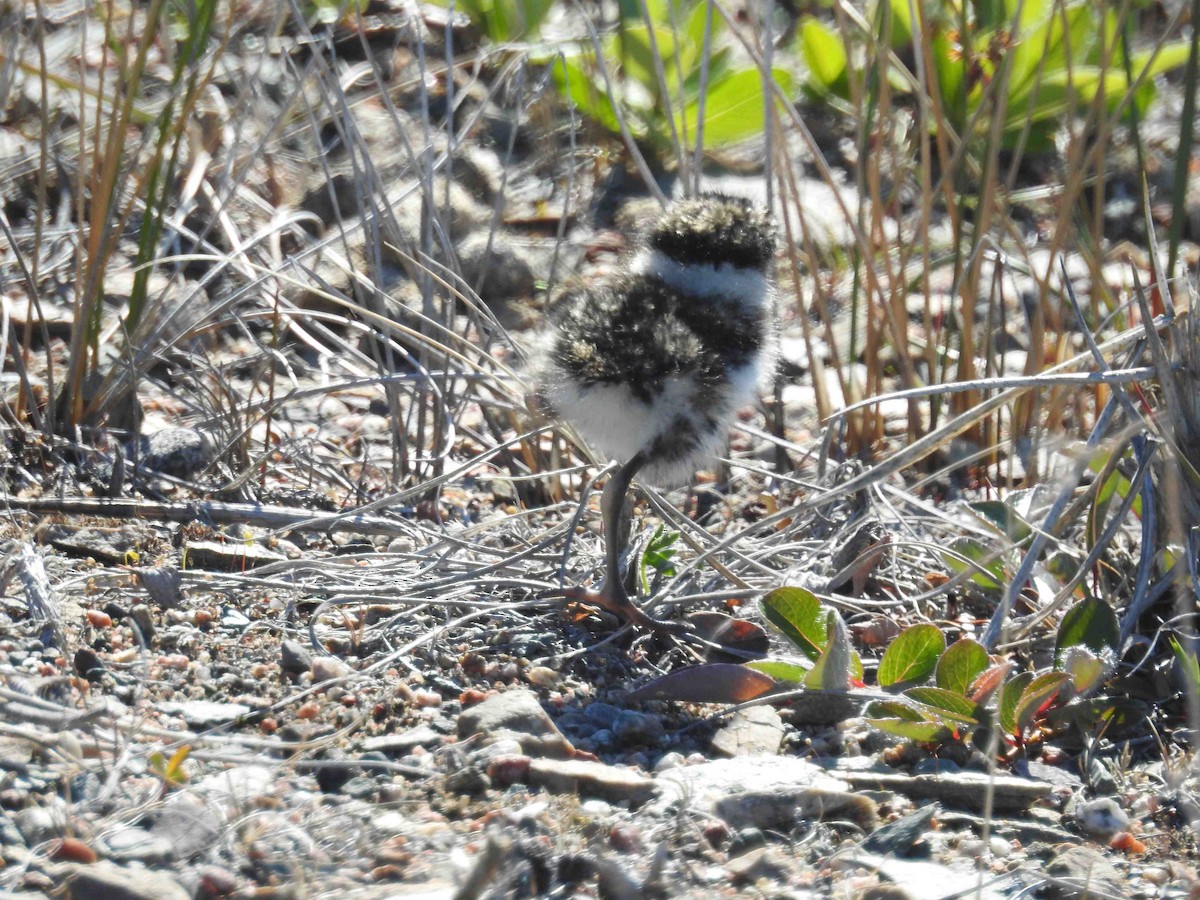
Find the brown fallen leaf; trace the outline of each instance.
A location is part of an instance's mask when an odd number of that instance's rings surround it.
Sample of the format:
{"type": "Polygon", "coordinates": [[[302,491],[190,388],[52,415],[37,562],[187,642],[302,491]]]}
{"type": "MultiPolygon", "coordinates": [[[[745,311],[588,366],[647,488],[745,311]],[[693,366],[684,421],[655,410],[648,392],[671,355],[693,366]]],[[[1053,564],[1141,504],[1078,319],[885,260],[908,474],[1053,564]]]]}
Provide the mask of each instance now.
{"type": "Polygon", "coordinates": [[[739,665],[726,663],[712,663],[676,671],[656,679],[634,690],[627,698],[632,701],[660,699],[688,702],[724,703],[741,703],[760,697],[776,686],[776,680],[767,675],[739,665]]]}

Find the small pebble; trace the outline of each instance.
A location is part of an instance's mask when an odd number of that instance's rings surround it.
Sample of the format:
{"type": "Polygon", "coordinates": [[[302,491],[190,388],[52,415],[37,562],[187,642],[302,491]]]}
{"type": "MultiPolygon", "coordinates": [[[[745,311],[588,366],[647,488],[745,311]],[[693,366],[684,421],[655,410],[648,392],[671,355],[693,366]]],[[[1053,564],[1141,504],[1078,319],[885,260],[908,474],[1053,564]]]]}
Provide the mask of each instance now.
{"type": "Polygon", "coordinates": [[[1126,830],[1130,820],[1128,815],[1112,797],[1101,797],[1078,802],[1075,811],[1075,819],[1081,829],[1089,835],[1100,838],[1110,838],[1117,833],[1126,830]]]}
{"type": "Polygon", "coordinates": [[[534,666],[525,671],[525,679],[531,684],[536,686],[548,688],[557,684],[560,679],[560,675],[557,671],[545,666],[534,666]]]}
{"type": "Polygon", "coordinates": [[[342,660],[334,657],[320,656],[312,660],[311,669],[313,683],[320,683],[344,677],[350,674],[352,670],[348,664],[342,660]]]}
{"type": "Polygon", "coordinates": [[[310,701],[303,704],[299,707],[296,713],[297,718],[304,719],[311,719],[319,715],[320,709],[318,704],[310,701]]]}

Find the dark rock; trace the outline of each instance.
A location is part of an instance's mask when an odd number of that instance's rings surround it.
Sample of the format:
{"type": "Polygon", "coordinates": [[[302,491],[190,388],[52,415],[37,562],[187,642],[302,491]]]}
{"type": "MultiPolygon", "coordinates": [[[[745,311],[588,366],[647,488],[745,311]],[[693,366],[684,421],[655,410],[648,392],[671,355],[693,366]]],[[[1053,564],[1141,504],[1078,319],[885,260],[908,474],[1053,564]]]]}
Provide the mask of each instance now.
{"type": "Polygon", "coordinates": [[[187,479],[209,466],[213,459],[214,453],[212,446],[206,435],[196,429],[179,427],[170,427],[149,435],[140,436],[126,447],[126,456],[140,468],[181,479],[187,479]]]}
{"type": "Polygon", "coordinates": [[[75,654],[73,661],[74,668],[77,674],[93,682],[97,681],[104,675],[104,666],[98,654],[89,647],[81,647],[75,654]]]}
{"type": "Polygon", "coordinates": [[[297,641],[289,640],[284,640],[281,645],[280,654],[280,665],[283,672],[290,675],[301,675],[308,672],[312,664],[312,656],[307,647],[297,641]]]}

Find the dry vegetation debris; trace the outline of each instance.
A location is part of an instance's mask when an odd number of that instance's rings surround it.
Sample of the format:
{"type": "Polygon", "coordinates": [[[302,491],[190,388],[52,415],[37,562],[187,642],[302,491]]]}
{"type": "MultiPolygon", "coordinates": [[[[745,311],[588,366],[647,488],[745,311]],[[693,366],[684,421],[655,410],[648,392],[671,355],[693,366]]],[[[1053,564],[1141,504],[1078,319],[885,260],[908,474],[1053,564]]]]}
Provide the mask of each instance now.
{"type": "MultiPolygon", "coordinates": [[[[852,70],[836,104],[802,91],[803,58],[779,51],[791,92],[761,139],[693,155],[661,116],[606,122],[561,94],[542,42],[501,42],[459,17],[413,3],[192,5],[5,5],[0,92],[2,368],[0,682],[0,891],[37,896],[520,896],[864,896],[890,883],[916,897],[1027,892],[1195,897],[1198,806],[1193,743],[1200,711],[1196,642],[1197,410],[1194,318],[1196,181],[1177,178],[1192,80],[1163,78],[1142,120],[1064,120],[1056,148],[1034,153],[953,135],[918,96],[864,93],[852,70]],[[537,418],[521,378],[535,323],[554,296],[615,265],[649,194],[699,177],[710,186],[771,194],[788,250],[778,261],[783,362],[776,394],[732,429],[728,459],[683,492],[642,491],[631,564],[658,615],[690,621],[686,639],[641,635],[562,596],[601,571],[592,459],[564,428],[537,418]],[[950,663],[928,681],[959,639],[978,639],[986,664],[954,692],[950,663]],[[947,650],[898,658],[908,635],[936,635],[947,650]]],[[[552,13],[545,38],[590,45],[589,21],[621,29],[605,3],[552,13]]],[[[763,65],[764,32],[731,15],[719,33],[737,66],[763,65]]],[[[1138,18],[1139,38],[1171,45],[1192,23],[1138,18]]]]}

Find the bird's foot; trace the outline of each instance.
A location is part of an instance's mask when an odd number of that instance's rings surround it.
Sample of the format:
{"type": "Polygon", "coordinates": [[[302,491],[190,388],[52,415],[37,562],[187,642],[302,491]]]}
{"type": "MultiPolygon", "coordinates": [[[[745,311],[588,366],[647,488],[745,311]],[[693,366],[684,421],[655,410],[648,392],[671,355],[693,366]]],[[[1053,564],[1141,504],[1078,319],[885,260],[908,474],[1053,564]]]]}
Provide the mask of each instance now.
{"type": "Polygon", "coordinates": [[[565,596],[567,600],[597,607],[613,614],[637,627],[661,636],[677,637],[690,633],[692,629],[686,622],[672,622],[654,618],[649,615],[630,599],[624,591],[613,591],[607,585],[598,591],[580,587],[566,589],[565,596]]]}

